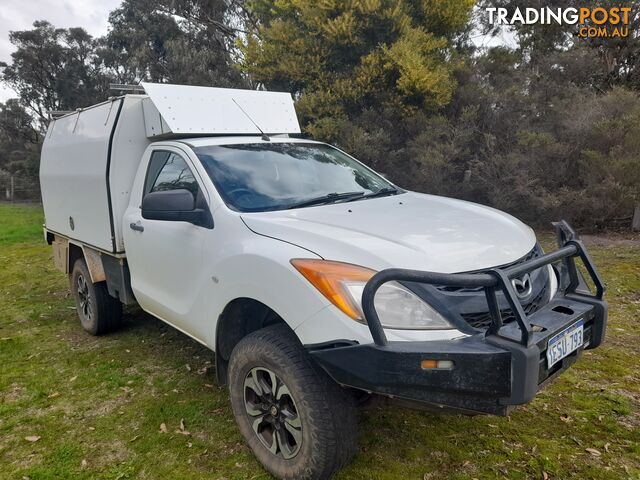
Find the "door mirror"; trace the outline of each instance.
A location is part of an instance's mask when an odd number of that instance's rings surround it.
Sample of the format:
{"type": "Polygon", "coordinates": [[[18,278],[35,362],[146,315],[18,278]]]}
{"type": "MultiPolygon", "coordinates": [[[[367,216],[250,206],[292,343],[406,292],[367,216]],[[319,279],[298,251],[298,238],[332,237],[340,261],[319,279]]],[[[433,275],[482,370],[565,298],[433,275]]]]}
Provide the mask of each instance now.
{"type": "Polygon", "coordinates": [[[173,221],[187,222],[199,226],[207,228],[213,228],[213,220],[208,209],[196,208],[194,196],[189,190],[183,189],[151,192],[147,194],[143,197],[141,209],[143,218],[150,220],[173,221]]]}

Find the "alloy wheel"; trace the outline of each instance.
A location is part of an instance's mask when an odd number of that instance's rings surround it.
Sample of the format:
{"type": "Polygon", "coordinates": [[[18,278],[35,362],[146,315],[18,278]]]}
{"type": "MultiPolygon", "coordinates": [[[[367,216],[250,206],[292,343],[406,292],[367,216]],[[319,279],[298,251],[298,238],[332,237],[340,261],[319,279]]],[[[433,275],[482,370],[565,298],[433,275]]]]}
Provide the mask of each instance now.
{"type": "Polygon", "coordinates": [[[91,320],[92,315],[91,298],[89,286],[86,280],[81,273],[77,278],[77,290],[79,303],[79,307],[82,314],[86,320],[91,320]]]}
{"type": "Polygon", "coordinates": [[[272,371],[263,367],[257,367],[251,369],[246,376],[244,383],[244,396],[245,410],[254,431],[263,445],[274,455],[287,459],[295,457],[301,448],[303,437],[302,426],[295,401],[287,385],[272,371]]]}

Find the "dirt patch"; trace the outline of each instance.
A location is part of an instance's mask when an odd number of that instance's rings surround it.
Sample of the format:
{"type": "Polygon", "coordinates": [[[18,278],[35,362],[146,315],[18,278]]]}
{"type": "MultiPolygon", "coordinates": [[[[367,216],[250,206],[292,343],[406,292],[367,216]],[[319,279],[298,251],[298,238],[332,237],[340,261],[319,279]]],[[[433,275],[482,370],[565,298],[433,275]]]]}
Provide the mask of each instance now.
{"type": "MultiPolygon", "coordinates": [[[[0,451],[3,451],[3,461],[14,468],[19,469],[29,468],[30,467],[42,463],[44,458],[43,454],[35,451],[25,454],[25,453],[13,451],[9,446],[5,450],[2,443],[0,445],[0,451]]],[[[24,442],[24,439],[19,439],[15,436],[11,436],[6,439],[9,442],[24,442]]],[[[10,446],[10,443],[6,444],[10,446]]]]}
{"type": "Polygon", "coordinates": [[[93,406],[85,411],[84,419],[93,419],[108,416],[112,414],[132,401],[132,390],[124,391],[124,394],[114,398],[101,400],[93,406]]]}
{"type": "Polygon", "coordinates": [[[62,340],[66,341],[69,347],[73,351],[80,351],[87,352],[104,348],[104,344],[97,337],[93,337],[83,330],[79,328],[73,328],[75,329],[64,330],[57,336],[62,340]]]}
{"type": "Polygon", "coordinates": [[[5,402],[16,402],[22,399],[25,395],[25,389],[21,386],[16,383],[12,383],[8,389],[0,394],[0,398],[5,402]]]}
{"type": "Polygon", "coordinates": [[[590,235],[581,235],[581,237],[587,246],[616,247],[621,246],[636,247],[640,246],[640,234],[630,233],[626,234],[618,233],[609,233],[605,235],[594,234],[590,235]]]}
{"type": "MultiPolygon", "coordinates": [[[[132,456],[133,452],[123,440],[111,440],[108,442],[101,442],[93,444],[90,447],[91,454],[87,459],[87,463],[89,468],[93,469],[101,467],[107,467],[117,465],[124,462],[132,456]]],[[[129,478],[128,474],[127,476],[120,476],[116,478],[129,478]]]]}

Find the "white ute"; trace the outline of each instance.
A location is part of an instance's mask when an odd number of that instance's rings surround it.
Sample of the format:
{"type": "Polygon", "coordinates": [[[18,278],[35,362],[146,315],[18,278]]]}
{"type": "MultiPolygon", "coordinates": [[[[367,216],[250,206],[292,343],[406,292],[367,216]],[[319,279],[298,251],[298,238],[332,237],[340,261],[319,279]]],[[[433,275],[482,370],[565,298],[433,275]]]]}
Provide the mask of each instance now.
{"type": "Polygon", "coordinates": [[[327,144],[290,136],[301,133],[290,94],[282,93],[143,83],[135,92],[52,119],[43,144],[40,176],[45,216],[45,238],[53,247],[55,265],[68,275],[83,329],[94,335],[111,332],[121,321],[123,304],[136,304],[214,351],[219,382],[228,385],[232,407],[241,433],[259,460],[276,477],[288,479],[326,479],[348,462],[356,450],[357,402],[374,394],[399,399],[412,406],[505,415],[513,406],[529,401],[543,385],[569,367],[584,349],[595,348],[603,341],[608,313],[601,282],[579,238],[564,221],[556,224],[560,249],[545,255],[530,228],[508,214],[469,202],[405,191],[342,151],[327,144]],[[586,266],[589,282],[579,273],[576,259],[586,266]]]}

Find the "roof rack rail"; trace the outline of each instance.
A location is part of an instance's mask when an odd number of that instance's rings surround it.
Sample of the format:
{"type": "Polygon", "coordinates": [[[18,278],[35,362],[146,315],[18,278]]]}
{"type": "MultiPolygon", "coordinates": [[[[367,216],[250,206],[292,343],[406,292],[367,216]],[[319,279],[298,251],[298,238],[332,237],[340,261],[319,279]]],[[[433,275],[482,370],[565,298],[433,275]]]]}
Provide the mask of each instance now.
{"type": "Polygon", "coordinates": [[[76,112],[76,110],[51,110],[53,111],[48,111],[47,113],[50,118],[58,118],[66,115],[71,114],[76,112]]]}
{"type": "Polygon", "coordinates": [[[141,85],[117,84],[115,83],[109,83],[109,90],[124,93],[135,93],[144,94],[145,92],[144,87],[141,85]]]}

